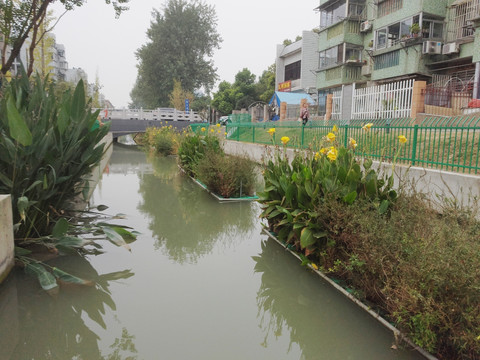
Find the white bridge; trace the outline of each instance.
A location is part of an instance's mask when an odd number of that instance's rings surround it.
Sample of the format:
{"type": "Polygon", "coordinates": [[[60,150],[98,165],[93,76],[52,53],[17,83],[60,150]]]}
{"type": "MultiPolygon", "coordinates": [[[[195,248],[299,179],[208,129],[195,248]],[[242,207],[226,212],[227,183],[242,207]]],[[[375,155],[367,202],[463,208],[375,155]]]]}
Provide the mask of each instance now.
{"type": "Polygon", "coordinates": [[[147,120],[170,121],[180,121],[201,122],[205,120],[198,114],[192,111],[187,112],[178,110],[174,108],[159,108],[154,110],[134,109],[120,109],[109,108],[105,109],[92,109],[95,110],[100,110],[100,118],[108,120],[113,119],[136,120],[147,120]]]}

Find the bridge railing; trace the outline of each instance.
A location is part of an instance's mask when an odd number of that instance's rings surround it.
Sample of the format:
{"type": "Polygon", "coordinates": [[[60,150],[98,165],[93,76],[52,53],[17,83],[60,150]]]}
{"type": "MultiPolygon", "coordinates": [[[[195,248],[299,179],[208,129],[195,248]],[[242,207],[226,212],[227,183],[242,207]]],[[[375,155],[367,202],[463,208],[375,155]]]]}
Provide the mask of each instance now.
{"type": "Polygon", "coordinates": [[[198,113],[191,111],[187,112],[178,110],[173,108],[160,108],[152,110],[138,109],[125,109],[105,108],[103,109],[92,109],[95,110],[100,110],[100,117],[107,120],[110,119],[150,120],[167,121],[185,121],[198,122],[204,120],[198,113]]]}

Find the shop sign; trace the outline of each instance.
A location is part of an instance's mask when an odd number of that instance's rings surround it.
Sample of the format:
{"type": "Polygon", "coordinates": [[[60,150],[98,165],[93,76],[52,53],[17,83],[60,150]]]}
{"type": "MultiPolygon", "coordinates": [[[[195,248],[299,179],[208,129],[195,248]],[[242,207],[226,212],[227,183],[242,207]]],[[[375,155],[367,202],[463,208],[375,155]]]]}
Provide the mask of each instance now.
{"type": "Polygon", "coordinates": [[[283,92],[290,92],[291,90],[291,80],[290,80],[278,84],[278,91],[283,92]]]}

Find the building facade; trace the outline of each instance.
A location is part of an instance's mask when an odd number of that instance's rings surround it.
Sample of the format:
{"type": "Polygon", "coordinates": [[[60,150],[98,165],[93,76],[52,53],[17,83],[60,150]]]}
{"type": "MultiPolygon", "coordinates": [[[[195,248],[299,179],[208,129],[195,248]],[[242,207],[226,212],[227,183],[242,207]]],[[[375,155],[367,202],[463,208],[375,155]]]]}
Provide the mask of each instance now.
{"type": "Polygon", "coordinates": [[[319,38],[317,33],[313,31],[302,31],[302,39],[289,45],[277,45],[275,87],[276,91],[309,93],[313,94],[316,93],[316,76],[315,71],[318,61],[318,44],[319,38]]]}
{"type": "MultiPolygon", "coordinates": [[[[320,16],[317,80],[319,103],[319,113],[325,112],[326,95],[354,83],[357,88],[377,84],[384,84],[406,79],[425,80],[430,88],[439,90],[440,95],[447,90],[466,92],[470,98],[478,98],[478,87],[480,52],[480,36],[476,30],[480,11],[480,0],[321,0],[318,9],[320,16]]],[[[431,96],[426,98],[434,104],[447,100],[436,97],[437,92],[432,89],[431,96]]]]}

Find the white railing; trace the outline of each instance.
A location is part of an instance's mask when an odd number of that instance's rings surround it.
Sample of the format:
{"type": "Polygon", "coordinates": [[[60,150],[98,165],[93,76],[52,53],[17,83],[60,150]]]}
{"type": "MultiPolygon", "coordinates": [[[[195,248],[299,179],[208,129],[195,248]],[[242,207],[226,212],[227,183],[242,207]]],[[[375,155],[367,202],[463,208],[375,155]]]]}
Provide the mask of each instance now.
{"type": "Polygon", "coordinates": [[[134,109],[120,109],[108,108],[106,109],[100,109],[100,117],[103,119],[120,119],[143,120],[173,121],[188,121],[197,122],[205,120],[198,114],[192,111],[187,112],[174,109],[175,108],[159,108],[154,110],[134,109]]]}
{"type": "Polygon", "coordinates": [[[355,83],[353,89],[352,114],[352,119],[371,119],[398,118],[409,117],[411,112],[412,99],[414,80],[407,80],[381,85],[359,89],[355,89],[355,83]]]}
{"type": "Polygon", "coordinates": [[[480,16],[480,0],[467,0],[451,7],[448,11],[449,11],[448,21],[447,28],[447,42],[452,42],[462,38],[474,35],[474,29],[472,19],[476,18],[480,16]]]}
{"type": "Polygon", "coordinates": [[[343,86],[342,89],[337,90],[332,92],[332,100],[333,98],[332,106],[332,110],[331,119],[334,120],[339,120],[341,116],[342,104],[343,90],[343,86]]]}

